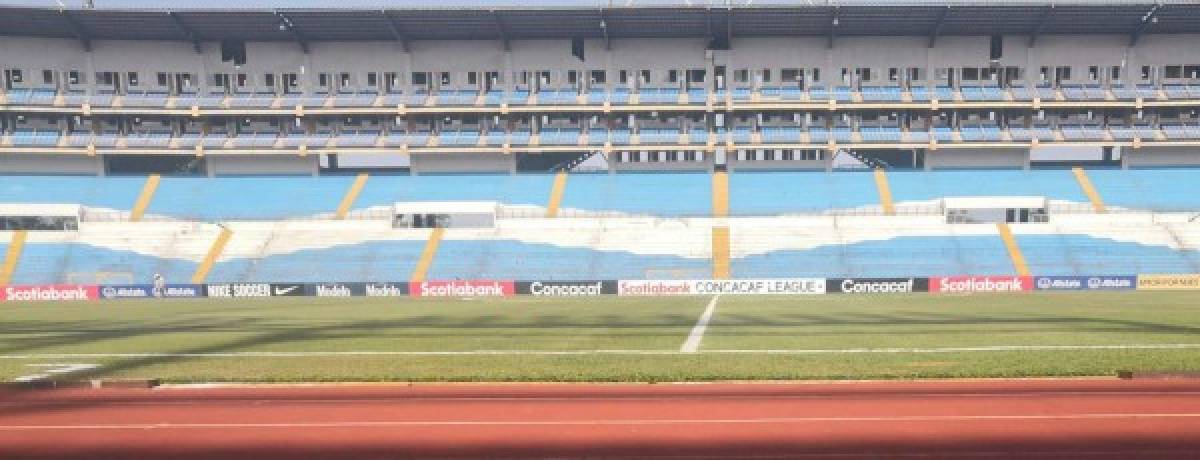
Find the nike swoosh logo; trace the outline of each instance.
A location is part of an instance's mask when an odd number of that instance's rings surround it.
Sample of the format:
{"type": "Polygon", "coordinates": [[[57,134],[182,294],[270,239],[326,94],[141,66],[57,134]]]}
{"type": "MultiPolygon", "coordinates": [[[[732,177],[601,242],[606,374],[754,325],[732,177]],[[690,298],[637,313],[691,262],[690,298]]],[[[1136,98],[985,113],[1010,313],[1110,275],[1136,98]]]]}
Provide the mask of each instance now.
{"type": "Polygon", "coordinates": [[[275,291],[275,295],[279,296],[280,295],[285,295],[294,291],[300,287],[298,286],[293,286],[288,288],[282,289],[276,288],[275,291]]]}

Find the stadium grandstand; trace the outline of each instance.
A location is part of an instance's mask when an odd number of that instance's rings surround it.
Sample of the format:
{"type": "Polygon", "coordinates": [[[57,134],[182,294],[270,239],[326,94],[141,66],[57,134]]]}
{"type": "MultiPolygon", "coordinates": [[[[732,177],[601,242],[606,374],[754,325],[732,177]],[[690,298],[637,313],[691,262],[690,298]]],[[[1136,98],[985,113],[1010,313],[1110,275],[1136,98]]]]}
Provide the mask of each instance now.
{"type": "Polygon", "coordinates": [[[169,10],[112,2],[86,8],[11,1],[0,4],[0,256],[0,284],[145,283],[157,272],[173,282],[353,282],[438,279],[576,280],[930,276],[962,274],[1072,275],[1200,272],[1200,116],[1200,6],[1191,1],[1103,0],[1015,1],[843,0],[808,2],[561,1],[539,2],[344,2],[336,8],[299,2],[180,6],[169,10]]]}

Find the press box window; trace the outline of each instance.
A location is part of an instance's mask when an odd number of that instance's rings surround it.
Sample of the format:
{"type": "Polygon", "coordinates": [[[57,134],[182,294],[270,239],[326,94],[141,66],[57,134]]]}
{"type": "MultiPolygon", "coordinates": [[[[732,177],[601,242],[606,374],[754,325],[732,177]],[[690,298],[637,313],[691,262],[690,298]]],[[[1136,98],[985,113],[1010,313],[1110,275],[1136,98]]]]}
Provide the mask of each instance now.
{"type": "Polygon", "coordinates": [[[54,84],[54,72],[51,70],[43,70],[43,80],[44,84],[54,84]]]}
{"type": "Polygon", "coordinates": [[[127,72],[127,81],[129,86],[134,87],[139,85],[139,77],[137,72],[127,72]]]}

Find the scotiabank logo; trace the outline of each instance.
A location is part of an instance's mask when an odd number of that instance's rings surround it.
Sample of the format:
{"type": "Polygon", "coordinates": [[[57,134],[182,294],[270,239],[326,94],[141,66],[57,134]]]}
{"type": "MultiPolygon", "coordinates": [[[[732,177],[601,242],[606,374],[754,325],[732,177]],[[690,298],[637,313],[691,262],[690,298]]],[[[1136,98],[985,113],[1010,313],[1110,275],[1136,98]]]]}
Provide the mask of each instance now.
{"type": "Polygon", "coordinates": [[[411,290],[411,296],[416,297],[484,297],[513,296],[515,292],[513,281],[472,280],[468,281],[427,281],[416,283],[415,288],[411,290]]]}
{"type": "Polygon", "coordinates": [[[960,293],[983,292],[1020,292],[1033,290],[1033,282],[1032,277],[1024,276],[957,276],[953,277],[939,277],[931,278],[930,289],[931,293],[960,293]]]}
{"type": "Polygon", "coordinates": [[[96,300],[99,296],[99,288],[95,285],[37,285],[35,286],[5,286],[0,294],[0,301],[71,301],[96,300]]]}
{"type": "Polygon", "coordinates": [[[618,282],[618,295],[690,295],[696,293],[693,289],[693,283],[689,281],[683,281],[623,280],[618,282]]]}

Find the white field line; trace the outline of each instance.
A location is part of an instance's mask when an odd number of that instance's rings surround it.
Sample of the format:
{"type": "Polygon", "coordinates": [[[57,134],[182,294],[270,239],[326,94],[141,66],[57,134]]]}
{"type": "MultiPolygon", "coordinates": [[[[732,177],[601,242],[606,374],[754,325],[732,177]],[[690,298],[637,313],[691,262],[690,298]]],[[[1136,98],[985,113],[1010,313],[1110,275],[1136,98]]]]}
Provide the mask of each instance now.
{"type": "MultiPolygon", "coordinates": [[[[682,351],[670,350],[598,349],[594,350],[475,350],[453,351],[287,351],[201,352],[84,353],[0,354],[0,360],[98,358],[288,358],[360,356],[516,356],[631,355],[673,355],[686,354],[682,351]]],[[[1112,345],[1008,345],[969,347],[920,348],[859,348],[837,349],[709,349],[695,352],[702,354],[877,354],[984,352],[1075,350],[1163,350],[1200,349],[1200,343],[1190,344],[1134,344],[1112,345]]]]}
{"type": "Polygon", "coordinates": [[[680,349],[680,353],[693,353],[697,352],[707,327],[714,313],[720,295],[716,295],[710,300],[705,309],[680,349]]]}
{"type": "Polygon", "coordinates": [[[416,426],[556,426],[565,425],[588,426],[625,425],[736,424],[819,423],[844,422],[939,422],[1031,420],[1052,421],[1083,420],[1180,419],[1200,418],[1200,413],[1082,413],[1076,414],[1032,415],[957,415],[907,416],[789,417],[703,419],[604,419],[582,420],[488,420],[380,421],[293,422],[261,423],[150,423],[51,425],[0,425],[0,431],[69,430],[114,430],[248,428],[285,428],[405,427],[416,426]]]}

